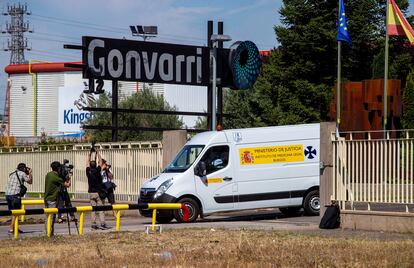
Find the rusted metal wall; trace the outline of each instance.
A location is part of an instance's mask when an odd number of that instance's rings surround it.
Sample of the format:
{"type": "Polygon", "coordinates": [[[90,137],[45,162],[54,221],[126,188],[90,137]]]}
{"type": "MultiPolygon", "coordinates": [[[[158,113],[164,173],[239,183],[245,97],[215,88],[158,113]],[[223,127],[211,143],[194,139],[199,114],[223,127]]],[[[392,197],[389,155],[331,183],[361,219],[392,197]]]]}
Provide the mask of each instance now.
{"type": "MultiPolygon", "coordinates": [[[[340,132],[357,131],[368,131],[383,130],[384,104],[383,100],[384,80],[378,79],[376,80],[365,80],[361,82],[351,82],[353,81],[344,82],[341,87],[341,117],[340,132]]],[[[401,91],[401,80],[388,80],[387,105],[388,129],[401,129],[402,104],[401,91]]],[[[330,115],[332,119],[336,121],[336,106],[337,102],[336,89],[336,84],[334,90],[334,100],[330,108],[330,115]]],[[[377,134],[373,133],[371,138],[379,138],[380,133],[377,134]]],[[[360,134],[353,134],[358,138],[365,138],[360,134]]]]}

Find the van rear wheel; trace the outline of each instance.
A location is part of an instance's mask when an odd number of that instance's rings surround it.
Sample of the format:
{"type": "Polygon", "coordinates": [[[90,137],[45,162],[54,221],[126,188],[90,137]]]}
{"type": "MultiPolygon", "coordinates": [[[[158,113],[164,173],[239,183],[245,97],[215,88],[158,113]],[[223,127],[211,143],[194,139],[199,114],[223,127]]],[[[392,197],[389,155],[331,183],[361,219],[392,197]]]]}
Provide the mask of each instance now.
{"type": "Polygon", "coordinates": [[[305,196],[303,206],[304,210],[306,215],[315,216],[319,215],[320,209],[320,203],[319,190],[312,190],[305,196]]]}
{"type": "MultiPolygon", "coordinates": [[[[200,209],[198,204],[194,199],[190,198],[184,198],[180,200],[177,202],[184,204],[187,208],[189,213],[189,217],[187,222],[193,222],[197,219],[200,212],[200,209]]],[[[178,209],[180,210],[174,210],[174,216],[177,221],[181,223],[184,222],[182,209],[178,209]]]]}

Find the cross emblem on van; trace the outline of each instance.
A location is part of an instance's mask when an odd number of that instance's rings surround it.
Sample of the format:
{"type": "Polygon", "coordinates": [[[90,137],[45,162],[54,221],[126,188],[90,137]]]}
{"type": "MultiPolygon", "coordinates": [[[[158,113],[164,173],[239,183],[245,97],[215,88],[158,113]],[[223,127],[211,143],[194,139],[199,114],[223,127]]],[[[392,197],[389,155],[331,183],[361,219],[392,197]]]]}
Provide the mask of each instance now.
{"type": "Polygon", "coordinates": [[[305,150],[304,151],[305,156],[309,159],[313,159],[316,155],[317,153],[315,148],[314,150],[312,146],[307,146],[305,150]]]}

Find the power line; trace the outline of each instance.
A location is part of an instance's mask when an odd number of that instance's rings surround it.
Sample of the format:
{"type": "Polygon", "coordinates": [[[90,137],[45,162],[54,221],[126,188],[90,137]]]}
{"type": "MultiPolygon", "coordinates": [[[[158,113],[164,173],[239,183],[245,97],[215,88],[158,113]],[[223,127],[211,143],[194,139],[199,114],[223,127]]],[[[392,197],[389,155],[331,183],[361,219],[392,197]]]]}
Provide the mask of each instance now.
{"type": "Polygon", "coordinates": [[[83,25],[80,23],[76,23],[66,22],[59,20],[49,19],[37,18],[33,18],[33,20],[38,20],[42,21],[51,22],[59,24],[73,27],[77,27],[85,29],[85,28],[90,29],[92,29],[98,31],[115,33],[122,34],[127,34],[128,32],[126,30],[124,31],[115,30],[107,29],[99,27],[95,27],[91,26],[83,25]]]}
{"type": "Polygon", "coordinates": [[[48,41],[60,43],[65,44],[71,41],[65,40],[55,39],[51,38],[35,37],[31,37],[31,39],[44,41],[48,41]]]}
{"type": "Polygon", "coordinates": [[[31,14],[35,17],[38,17],[51,20],[56,20],[61,22],[64,21],[71,23],[80,24],[82,25],[80,26],[91,25],[105,29],[110,28],[121,31],[126,31],[126,29],[118,27],[111,26],[98,24],[88,22],[84,21],[71,20],[67,19],[59,18],[55,17],[47,16],[36,14],[31,14]]]}
{"type": "MultiPolygon", "coordinates": [[[[33,14],[34,19],[49,22],[53,21],[55,23],[75,27],[98,30],[98,31],[102,31],[116,33],[125,35],[129,35],[129,31],[125,28],[116,27],[105,25],[91,23],[89,22],[73,20],[63,19],[54,17],[38,15],[39,14],[33,14]]],[[[196,40],[201,41],[205,41],[205,38],[188,36],[179,35],[163,34],[158,34],[159,37],[166,37],[163,39],[172,40],[183,41],[196,40]]]]}
{"type": "Polygon", "coordinates": [[[49,58],[54,59],[55,59],[59,58],[68,60],[73,61],[79,61],[79,59],[72,58],[65,56],[56,56],[49,54],[51,53],[34,52],[31,51],[27,53],[30,55],[36,55],[49,58]]]}
{"type": "Polygon", "coordinates": [[[32,51],[48,54],[59,56],[75,59],[76,57],[78,61],[79,59],[80,61],[80,57],[76,55],[65,54],[65,53],[52,52],[44,50],[34,49],[30,50],[32,51]]]}
{"type": "MultiPolygon", "coordinates": [[[[54,32],[53,36],[69,40],[74,40],[75,42],[75,40],[79,42],[80,40],[81,42],[81,37],[76,37],[64,35],[55,34],[54,32]]],[[[50,37],[51,34],[49,33],[47,33],[36,31],[32,34],[37,35],[46,36],[50,37]]]]}

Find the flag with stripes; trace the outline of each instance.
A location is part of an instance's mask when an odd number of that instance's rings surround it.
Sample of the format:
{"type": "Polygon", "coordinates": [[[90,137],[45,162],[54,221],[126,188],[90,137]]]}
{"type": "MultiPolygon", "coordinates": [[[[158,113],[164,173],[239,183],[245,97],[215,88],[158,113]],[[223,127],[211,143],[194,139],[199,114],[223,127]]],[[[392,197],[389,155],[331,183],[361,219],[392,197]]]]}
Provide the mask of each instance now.
{"type": "Polygon", "coordinates": [[[388,35],[391,36],[406,36],[411,44],[414,45],[414,32],[411,26],[406,19],[401,11],[398,7],[395,2],[395,0],[389,0],[388,3],[388,35]]]}

